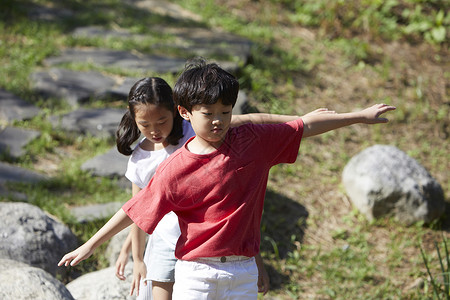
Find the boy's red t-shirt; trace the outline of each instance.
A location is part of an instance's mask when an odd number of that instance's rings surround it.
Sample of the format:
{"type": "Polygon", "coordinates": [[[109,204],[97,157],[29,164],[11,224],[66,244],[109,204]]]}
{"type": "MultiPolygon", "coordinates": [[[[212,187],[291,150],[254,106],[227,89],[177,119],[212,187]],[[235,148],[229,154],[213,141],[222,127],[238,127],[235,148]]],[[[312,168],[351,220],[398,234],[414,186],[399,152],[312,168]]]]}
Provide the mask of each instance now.
{"type": "Polygon", "coordinates": [[[188,151],[185,144],[160,165],[150,183],[123,206],[125,213],[144,231],[151,234],[159,221],[166,213],[173,211],[178,215],[181,232],[176,248],[175,255],[178,259],[191,260],[202,257],[216,257],[233,255],[254,256],[259,252],[260,240],[260,224],[269,170],[274,165],[281,163],[293,163],[296,159],[303,131],[303,121],[299,119],[288,123],[259,125],[248,124],[229,130],[222,145],[214,152],[204,155],[194,154],[188,151]]]}

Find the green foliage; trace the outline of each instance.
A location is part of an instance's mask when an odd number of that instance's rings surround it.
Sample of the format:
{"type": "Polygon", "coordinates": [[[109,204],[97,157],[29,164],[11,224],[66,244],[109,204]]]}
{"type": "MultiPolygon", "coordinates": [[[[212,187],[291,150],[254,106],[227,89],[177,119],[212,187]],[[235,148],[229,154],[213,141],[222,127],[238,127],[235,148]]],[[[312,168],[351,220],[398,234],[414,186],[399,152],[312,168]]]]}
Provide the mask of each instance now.
{"type": "Polygon", "coordinates": [[[449,1],[392,0],[386,1],[373,0],[357,1],[344,1],[340,0],[328,1],[323,0],[317,1],[311,0],[295,1],[295,12],[290,16],[291,21],[304,25],[320,28],[324,34],[333,38],[340,36],[347,37],[355,35],[368,35],[375,39],[379,37],[390,40],[394,40],[403,37],[408,39],[421,37],[431,43],[441,44],[445,42],[448,35],[448,26],[450,26],[449,1]]]}
{"type": "Polygon", "coordinates": [[[21,23],[8,26],[0,21],[0,69],[3,75],[0,78],[0,86],[5,87],[19,95],[26,95],[25,91],[29,88],[28,77],[30,73],[40,62],[44,58],[56,52],[56,44],[55,35],[57,35],[57,31],[55,27],[42,24],[33,24],[21,23]]]}
{"type": "Polygon", "coordinates": [[[78,168],[71,167],[67,167],[67,171],[63,172],[52,178],[35,184],[25,184],[21,183],[11,184],[12,189],[27,195],[27,201],[57,216],[66,221],[70,220],[70,216],[66,210],[68,205],[82,205],[95,203],[116,202],[124,202],[130,197],[129,192],[119,188],[115,180],[104,178],[97,178],[84,171],[82,171],[78,168]]]}
{"type": "Polygon", "coordinates": [[[443,239],[442,243],[444,251],[441,256],[441,251],[437,242],[435,242],[435,247],[439,264],[440,269],[440,273],[433,275],[429,262],[430,260],[421,246],[420,247],[421,254],[428,274],[430,278],[430,280],[433,290],[434,295],[436,299],[450,299],[450,254],[448,250],[448,245],[446,237],[443,235],[443,239]],[[436,276],[441,276],[443,280],[439,280],[436,276]]]}
{"type": "Polygon", "coordinates": [[[408,36],[415,35],[422,35],[429,43],[445,43],[449,32],[447,32],[450,25],[450,12],[449,14],[450,5],[444,6],[437,11],[432,9],[428,15],[424,10],[424,6],[418,4],[412,9],[405,9],[402,13],[402,17],[407,20],[407,25],[402,28],[403,33],[408,36]]]}

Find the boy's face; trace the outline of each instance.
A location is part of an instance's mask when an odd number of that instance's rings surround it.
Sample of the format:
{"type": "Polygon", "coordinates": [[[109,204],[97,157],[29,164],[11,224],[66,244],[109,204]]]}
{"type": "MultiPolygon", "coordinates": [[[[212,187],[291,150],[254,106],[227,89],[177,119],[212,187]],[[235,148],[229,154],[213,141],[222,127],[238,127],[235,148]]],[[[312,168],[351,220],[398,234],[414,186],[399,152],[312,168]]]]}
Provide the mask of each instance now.
{"type": "Polygon", "coordinates": [[[199,142],[206,147],[211,146],[217,149],[221,144],[230,126],[232,114],[232,105],[223,105],[220,100],[214,104],[207,105],[203,104],[193,106],[191,112],[188,112],[184,107],[179,107],[180,114],[184,119],[189,120],[199,142]]]}

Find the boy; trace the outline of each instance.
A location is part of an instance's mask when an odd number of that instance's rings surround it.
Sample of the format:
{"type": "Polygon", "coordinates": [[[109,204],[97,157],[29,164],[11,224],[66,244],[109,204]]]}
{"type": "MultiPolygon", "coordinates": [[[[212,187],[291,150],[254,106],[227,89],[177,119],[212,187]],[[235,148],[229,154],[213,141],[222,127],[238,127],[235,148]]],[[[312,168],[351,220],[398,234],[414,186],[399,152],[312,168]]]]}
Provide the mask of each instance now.
{"type": "MultiPolygon", "coordinates": [[[[257,299],[257,270],[254,259],[259,250],[260,238],[260,224],[269,170],[274,165],[281,163],[292,163],[296,160],[301,139],[357,123],[387,123],[387,119],[379,118],[380,115],[396,108],[383,104],[378,104],[358,112],[342,114],[319,114],[307,116],[283,124],[259,125],[249,124],[230,129],[231,112],[237,98],[239,84],[233,76],[216,65],[201,61],[195,65],[189,65],[179,78],[174,88],[174,99],[183,118],[190,121],[196,135],[161,164],[148,186],[124,205],[91,239],[74,251],[65,255],[58,265],[75,265],[90,256],[99,245],[133,222],[150,235],[163,215],[173,210],[179,218],[181,234],[176,247],[176,256],[178,260],[175,271],[174,299],[257,299]]],[[[134,227],[133,244],[137,241],[138,232],[134,227]]]]}

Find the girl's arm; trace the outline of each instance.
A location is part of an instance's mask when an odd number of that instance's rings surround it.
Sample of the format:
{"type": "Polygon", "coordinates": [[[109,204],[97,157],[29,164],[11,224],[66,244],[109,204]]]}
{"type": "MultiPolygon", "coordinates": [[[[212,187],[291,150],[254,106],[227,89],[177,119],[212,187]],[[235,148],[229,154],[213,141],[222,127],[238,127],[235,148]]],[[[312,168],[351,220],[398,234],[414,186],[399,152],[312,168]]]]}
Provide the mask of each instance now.
{"type": "MultiPolygon", "coordinates": [[[[131,286],[130,295],[132,295],[135,288],[137,296],[139,295],[139,288],[141,276],[144,279],[146,275],[146,267],[143,259],[145,248],[146,233],[140,229],[136,224],[132,224],[129,236],[130,236],[130,243],[132,252],[133,260],[133,278],[131,286]]],[[[137,185],[133,183],[132,186],[132,192],[133,196],[137,194],[141,189],[137,185]]]]}
{"type": "MultiPolygon", "coordinates": [[[[231,127],[237,127],[247,123],[258,124],[270,124],[283,123],[295,120],[301,117],[300,116],[292,115],[282,115],[262,113],[250,113],[252,114],[232,115],[231,123],[231,127]]],[[[310,115],[334,113],[334,111],[330,111],[325,108],[319,108],[305,115],[306,116],[310,115]]]]}
{"type": "Polygon", "coordinates": [[[129,258],[129,254],[131,250],[131,232],[129,232],[125,241],[124,242],[118,257],[116,261],[115,268],[116,266],[116,277],[120,279],[121,280],[125,280],[126,278],[124,275],[124,271],[125,267],[128,262],[129,258]]]}
{"type": "Polygon", "coordinates": [[[126,213],[121,209],[100,229],[100,230],[85,243],[81,246],[75,250],[67,254],[62,258],[58,264],[58,266],[70,266],[68,265],[74,266],[91,256],[95,249],[103,243],[108,240],[113,236],[133,223],[126,213]]]}
{"type": "MultiPolygon", "coordinates": [[[[145,241],[147,234],[134,223],[131,227],[131,242],[133,246],[132,248],[133,254],[133,280],[131,284],[131,288],[130,295],[133,295],[133,291],[136,290],[136,296],[139,296],[139,288],[141,280],[146,278],[147,274],[147,268],[144,262],[145,241]]],[[[144,285],[148,285],[146,281],[144,281],[144,285]]]]}
{"type": "MultiPolygon", "coordinates": [[[[131,231],[130,231],[125,241],[124,242],[119,255],[116,262],[116,277],[117,277],[121,280],[125,280],[124,271],[125,267],[128,262],[130,253],[132,248],[131,238],[131,231]]],[[[137,194],[141,189],[140,187],[133,183],[132,184],[132,194],[133,196],[137,194]]]]}
{"type": "Polygon", "coordinates": [[[345,113],[337,114],[339,113],[329,114],[315,114],[302,117],[304,125],[303,133],[303,137],[308,137],[320,134],[343,127],[358,123],[372,124],[385,123],[389,122],[387,118],[380,118],[379,116],[386,112],[397,109],[395,107],[384,104],[377,104],[363,110],[356,112],[345,113]]]}
{"type": "MultiPolygon", "coordinates": [[[[134,264],[133,269],[133,282],[132,280],[130,295],[133,295],[135,289],[138,297],[139,295],[140,285],[140,281],[146,277],[146,272],[147,272],[145,264],[143,259],[145,248],[146,233],[137,226],[134,223],[131,227],[132,251],[134,264]]],[[[143,283],[146,285],[146,282],[143,283]]]]}

